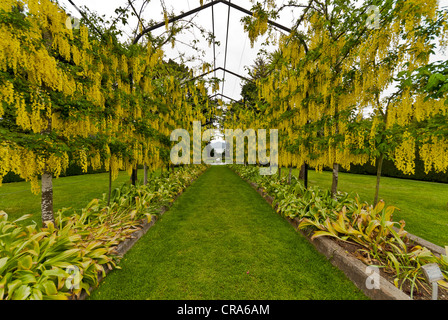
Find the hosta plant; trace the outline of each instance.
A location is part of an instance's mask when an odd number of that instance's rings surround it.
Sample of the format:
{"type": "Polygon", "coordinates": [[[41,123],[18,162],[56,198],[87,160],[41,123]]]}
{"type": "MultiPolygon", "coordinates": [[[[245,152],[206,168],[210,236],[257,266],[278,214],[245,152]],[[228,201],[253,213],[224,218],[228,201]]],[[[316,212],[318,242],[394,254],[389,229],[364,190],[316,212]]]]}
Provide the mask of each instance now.
{"type": "Polygon", "coordinates": [[[66,299],[70,296],[97,284],[99,271],[104,272],[103,265],[114,264],[111,257],[106,256],[109,250],[94,240],[86,242],[82,241],[82,237],[70,223],[59,229],[55,228],[51,223],[45,228],[40,229],[34,224],[23,226],[16,223],[29,217],[28,215],[14,221],[10,222],[6,213],[0,211],[0,299],[22,300],[27,299],[66,299]],[[74,278],[70,270],[79,270],[75,285],[67,285],[74,278]]]}
{"type": "MultiPolygon", "coordinates": [[[[427,248],[414,244],[408,239],[404,221],[397,222],[393,221],[393,212],[398,209],[392,206],[386,207],[382,200],[375,207],[361,204],[357,200],[355,210],[349,213],[345,206],[337,215],[336,219],[326,218],[323,222],[317,214],[310,218],[303,218],[299,225],[299,229],[310,227],[314,229],[311,239],[325,236],[351,243],[358,244],[360,248],[356,250],[355,255],[367,264],[381,267],[385,272],[393,275],[395,285],[400,288],[405,284],[409,284],[412,298],[414,294],[414,290],[425,289],[423,272],[421,266],[428,263],[438,263],[448,281],[448,259],[444,256],[438,257],[427,248]]],[[[445,280],[440,282],[443,287],[448,289],[448,284],[445,280]]]]}
{"type": "Polygon", "coordinates": [[[246,179],[255,182],[268,194],[274,198],[273,205],[278,213],[290,218],[300,218],[299,229],[307,229],[311,231],[311,239],[313,240],[319,237],[329,237],[352,244],[358,247],[353,253],[359,259],[368,265],[378,266],[385,272],[392,276],[394,284],[401,289],[407,284],[412,298],[415,291],[431,290],[426,282],[421,267],[429,263],[438,263],[445,277],[439,284],[443,290],[448,290],[448,247],[446,247],[446,255],[437,256],[427,248],[417,245],[410,241],[405,230],[405,224],[403,220],[398,222],[393,220],[393,214],[398,208],[391,206],[386,207],[382,200],[374,207],[365,203],[360,203],[358,198],[352,198],[346,193],[339,192],[333,198],[329,190],[323,190],[318,187],[304,188],[303,184],[295,177],[291,178],[291,183],[287,184],[285,179],[280,179],[278,175],[270,176],[259,176],[257,167],[251,166],[232,166],[233,169],[246,179]]]}
{"type": "Polygon", "coordinates": [[[172,201],[174,196],[189,184],[194,177],[204,170],[205,165],[180,169],[148,186],[126,186],[116,189],[109,206],[105,200],[93,199],[84,209],[73,213],[66,209],[59,210],[56,215],[55,224],[50,223],[44,228],[39,228],[36,223],[25,225],[17,223],[30,217],[26,215],[14,221],[9,221],[6,213],[0,210],[0,300],[51,299],[67,299],[81,294],[82,290],[88,291],[99,284],[99,274],[104,276],[106,269],[117,268],[116,245],[132,236],[132,233],[141,228],[142,220],[149,220],[162,205],[172,201]]]}

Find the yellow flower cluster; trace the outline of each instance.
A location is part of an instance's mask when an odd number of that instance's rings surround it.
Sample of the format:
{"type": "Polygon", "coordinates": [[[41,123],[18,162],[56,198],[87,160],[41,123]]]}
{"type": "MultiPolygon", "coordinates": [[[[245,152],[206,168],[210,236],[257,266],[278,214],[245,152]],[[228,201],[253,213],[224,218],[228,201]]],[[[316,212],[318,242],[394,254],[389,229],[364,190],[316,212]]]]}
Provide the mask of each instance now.
{"type": "MultiPolygon", "coordinates": [[[[153,129],[159,135],[169,136],[170,132],[177,127],[189,128],[194,120],[204,121],[213,113],[203,114],[199,99],[207,93],[204,83],[181,85],[178,77],[168,72],[163,64],[164,51],[159,48],[154,49],[150,42],[140,53],[123,53],[115,48],[111,41],[99,42],[89,37],[89,29],[82,24],[77,32],[67,26],[68,16],[55,2],[48,0],[6,0],[0,2],[0,9],[7,12],[18,2],[28,9],[24,14],[30,28],[15,28],[5,24],[0,25],[0,72],[7,72],[19,80],[29,85],[25,92],[15,85],[15,81],[0,81],[0,118],[8,111],[20,128],[39,135],[52,133],[67,144],[102,135],[107,137],[107,143],[118,141],[129,150],[123,153],[112,154],[108,145],[98,150],[88,145],[72,152],[84,171],[90,166],[95,169],[102,167],[112,170],[113,178],[117,177],[119,169],[131,171],[135,165],[145,163],[153,169],[162,166],[167,159],[162,158],[161,150],[168,147],[161,143],[158,137],[146,136],[132,124],[142,124],[153,129]],[[64,99],[66,103],[51,101],[53,92],[64,99]],[[191,97],[197,106],[193,107],[187,97],[191,97]],[[77,65],[77,73],[67,64],[77,65]],[[125,155],[132,155],[132,160],[125,155]]],[[[44,156],[22,146],[16,145],[14,141],[4,141],[0,150],[0,178],[10,171],[16,172],[23,178],[32,182],[33,190],[38,190],[37,176],[45,170],[57,176],[68,166],[68,153],[58,156],[50,150],[44,156]]]]}
{"type": "Polygon", "coordinates": [[[257,11],[253,13],[254,21],[250,23],[253,25],[244,25],[245,31],[248,31],[248,34],[251,46],[253,48],[254,44],[258,37],[265,34],[268,28],[268,19],[266,15],[257,11]]]}
{"type": "Polygon", "coordinates": [[[40,191],[38,180],[38,176],[42,174],[44,171],[51,172],[56,177],[60,176],[61,172],[65,171],[69,164],[69,158],[67,152],[62,155],[50,154],[44,157],[18,145],[14,145],[3,142],[0,146],[0,163],[2,164],[0,167],[0,187],[2,178],[9,172],[13,172],[19,175],[27,181],[31,181],[31,189],[34,194],[38,194],[40,191]]]}
{"type": "Polygon", "coordinates": [[[403,136],[403,142],[395,149],[395,153],[394,162],[397,168],[406,174],[411,174],[415,173],[415,139],[406,131],[403,136]]]}
{"type": "MultiPolygon", "coordinates": [[[[267,126],[279,128],[281,137],[280,146],[280,165],[300,166],[305,161],[318,169],[328,166],[335,162],[346,168],[353,164],[375,163],[377,152],[376,137],[382,133],[379,124],[384,121],[387,129],[391,129],[395,124],[405,129],[413,119],[423,121],[437,114],[446,115],[448,111],[443,99],[425,101],[425,96],[405,91],[400,94],[400,98],[388,102],[380,100],[380,96],[390,88],[395,74],[403,70],[413,70],[427,63],[429,55],[430,43],[422,33],[416,32],[423,19],[434,19],[437,1],[410,0],[396,2],[398,14],[390,24],[385,24],[379,29],[366,32],[366,37],[355,50],[342,61],[338,61],[345,45],[343,36],[334,44],[324,26],[324,22],[319,15],[313,14],[308,21],[307,40],[308,50],[319,50],[318,59],[308,59],[301,41],[296,37],[283,37],[280,41],[279,52],[284,63],[277,66],[266,79],[257,80],[258,98],[266,101],[269,107],[262,116],[267,118],[267,126]],[[361,120],[367,109],[373,110],[375,116],[370,129],[347,130],[346,122],[361,120]],[[342,94],[334,92],[334,88],[344,84],[344,74],[356,70],[351,81],[351,87],[342,94]],[[300,137],[304,142],[307,138],[312,140],[310,146],[298,145],[294,154],[283,150],[300,137]],[[325,117],[334,117],[332,125],[324,124],[316,127],[315,132],[308,132],[309,125],[321,121],[325,117]],[[362,150],[368,146],[372,155],[366,154],[353,155],[350,150],[354,146],[362,150]],[[356,114],[354,118],[340,118],[340,112],[353,108],[356,114]],[[318,147],[319,140],[326,138],[327,148],[318,147]],[[332,137],[337,134],[342,135],[343,139],[336,143],[332,137]],[[391,62],[389,54],[394,50],[396,55],[391,62]],[[338,76],[334,76],[335,66],[341,71],[338,76]]],[[[433,137],[431,142],[425,143],[420,151],[427,172],[432,169],[443,171],[448,169],[447,145],[445,139],[433,137]]],[[[387,139],[402,139],[402,143],[395,150],[393,155],[398,168],[406,173],[412,173],[415,169],[414,163],[416,147],[416,141],[408,131],[401,137],[388,137],[387,139]]],[[[233,120],[227,119],[230,126],[238,118],[239,124],[254,128],[257,123],[244,113],[238,113],[233,120]]],[[[445,47],[448,28],[448,18],[444,23],[442,41],[445,47]]]]}
{"type": "Polygon", "coordinates": [[[448,140],[444,138],[440,137],[432,137],[420,148],[419,153],[421,158],[424,163],[424,167],[425,173],[429,173],[431,170],[435,170],[437,172],[445,172],[448,168],[448,156],[447,158],[448,150],[448,140]]]}

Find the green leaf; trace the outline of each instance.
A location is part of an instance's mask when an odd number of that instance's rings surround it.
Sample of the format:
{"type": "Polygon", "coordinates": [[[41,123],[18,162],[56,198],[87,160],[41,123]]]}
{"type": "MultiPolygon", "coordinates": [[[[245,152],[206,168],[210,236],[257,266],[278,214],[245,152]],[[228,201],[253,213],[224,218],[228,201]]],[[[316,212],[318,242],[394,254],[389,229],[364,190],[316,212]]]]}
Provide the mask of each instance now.
{"type": "Polygon", "coordinates": [[[53,295],[49,295],[43,296],[43,300],[68,300],[68,298],[65,294],[61,293],[60,293],[53,295]]]}
{"type": "Polygon", "coordinates": [[[43,298],[42,290],[41,292],[39,289],[33,288],[32,291],[30,298],[30,300],[42,300],[43,298]]]}
{"type": "Polygon", "coordinates": [[[18,260],[18,268],[23,270],[27,270],[31,269],[32,265],[33,265],[33,261],[31,256],[30,255],[26,255],[22,257],[18,260]]]}
{"type": "Polygon", "coordinates": [[[15,272],[14,271],[14,276],[22,282],[22,284],[24,284],[37,283],[36,278],[33,272],[29,270],[19,270],[15,272]]]}
{"type": "Polygon", "coordinates": [[[25,285],[22,285],[14,291],[14,293],[11,298],[13,300],[25,300],[31,293],[31,289],[29,286],[25,285]]]}
{"type": "Polygon", "coordinates": [[[387,255],[389,259],[393,264],[394,269],[395,267],[396,274],[399,274],[400,272],[400,264],[395,256],[390,252],[386,252],[387,255]]]}
{"type": "Polygon", "coordinates": [[[15,290],[22,285],[22,282],[20,280],[16,279],[17,280],[11,281],[11,282],[7,284],[8,294],[11,297],[15,290]]]}
{"type": "Polygon", "coordinates": [[[23,215],[17,219],[13,221],[13,223],[17,223],[17,222],[25,220],[33,216],[31,215],[33,214],[25,214],[27,215],[23,215]]]}
{"type": "Polygon", "coordinates": [[[0,261],[0,273],[1,275],[3,271],[2,268],[4,268],[9,258],[10,257],[3,257],[5,258],[1,258],[0,261]]]}
{"type": "Polygon", "coordinates": [[[0,221],[7,221],[8,219],[8,214],[5,212],[1,210],[0,211],[0,221]]]}
{"type": "Polygon", "coordinates": [[[436,87],[437,87],[440,82],[444,82],[446,80],[445,76],[439,73],[434,73],[436,74],[433,74],[429,77],[428,82],[424,90],[431,91],[436,87]]]}
{"type": "Polygon", "coordinates": [[[53,281],[47,280],[42,284],[45,290],[45,292],[47,296],[56,295],[58,292],[56,287],[53,281]]]}
{"type": "Polygon", "coordinates": [[[49,259],[44,262],[45,265],[50,265],[50,266],[54,265],[59,262],[67,262],[68,259],[71,259],[78,256],[78,254],[80,251],[80,249],[79,249],[73,248],[75,249],[70,249],[63,252],[49,259]]]}
{"type": "Polygon", "coordinates": [[[53,276],[62,278],[66,278],[70,276],[69,275],[67,272],[60,268],[54,268],[56,269],[46,270],[43,272],[42,273],[43,276],[49,276],[47,277],[53,276]]]}
{"type": "Polygon", "coordinates": [[[326,236],[337,238],[339,239],[340,238],[336,235],[330,232],[326,231],[316,231],[313,233],[313,237],[312,235],[311,240],[315,240],[314,239],[319,237],[326,236]]]}

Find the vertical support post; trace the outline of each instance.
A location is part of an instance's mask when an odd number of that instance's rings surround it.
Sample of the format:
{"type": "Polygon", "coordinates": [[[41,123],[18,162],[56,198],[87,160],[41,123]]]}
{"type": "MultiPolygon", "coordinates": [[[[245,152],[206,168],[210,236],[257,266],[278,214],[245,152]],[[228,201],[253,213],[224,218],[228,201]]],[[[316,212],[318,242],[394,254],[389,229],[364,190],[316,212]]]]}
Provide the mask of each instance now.
{"type": "Polygon", "coordinates": [[[306,162],[304,165],[304,185],[307,190],[308,188],[308,165],[306,162]]]}

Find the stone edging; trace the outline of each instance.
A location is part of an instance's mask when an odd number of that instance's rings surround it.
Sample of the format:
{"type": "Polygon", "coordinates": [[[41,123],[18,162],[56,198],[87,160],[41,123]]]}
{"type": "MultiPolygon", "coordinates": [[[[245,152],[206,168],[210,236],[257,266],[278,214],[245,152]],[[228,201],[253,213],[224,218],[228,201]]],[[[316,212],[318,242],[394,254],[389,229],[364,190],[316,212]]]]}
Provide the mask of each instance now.
{"type": "MultiPolygon", "coordinates": [[[[158,216],[162,216],[172,206],[174,202],[184,191],[187,188],[198,178],[207,170],[203,170],[205,171],[200,172],[198,176],[190,181],[190,184],[183,190],[174,196],[173,200],[168,206],[164,206],[159,209],[158,215],[151,216],[151,220],[149,221],[146,219],[142,219],[140,226],[141,228],[132,233],[131,232],[131,236],[118,244],[115,249],[116,255],[121,258],[133,247],[142,236],[146,234],[149,229],[153,226],[158,219],[158,216]]],[[[85,290],[83,290],[79,297],[71,297],[68,299],[75,300],[85,300],[89,296],[85,290]]],[[[103,278],[102,272],[98,272],[98,284],[100,284],[103,278]]],[[[103,265],[106,275],[114,269],[107,268],[107,265],[103,265]]],[[[90,287],[89,292],[91,292],[96,288],[90,287]]]]}
{"type": "MultiPolygon", "coordinates": [[[[295,230],[299,232],[322,254],[335,266],[341,270],[366,296],[373,300],[411,300],[410,296],[397,288],[385,278],[380,275],[379,289],[373,288],[371,289],[367,288],[366,284],[371,273],[367,273],[368,269],[366,264],[352,256],[333,240],[327,237],[319,237],[311,241],[310,236],[301,230],[298,230],[298,225],[300,221],[298,218],[292,219],[285,217],[286,220],[293,226],[295,230]]],[[[242,179],[247,182],[272,206],[274,198],[267,194],[255,183],[242,179]]]]}

